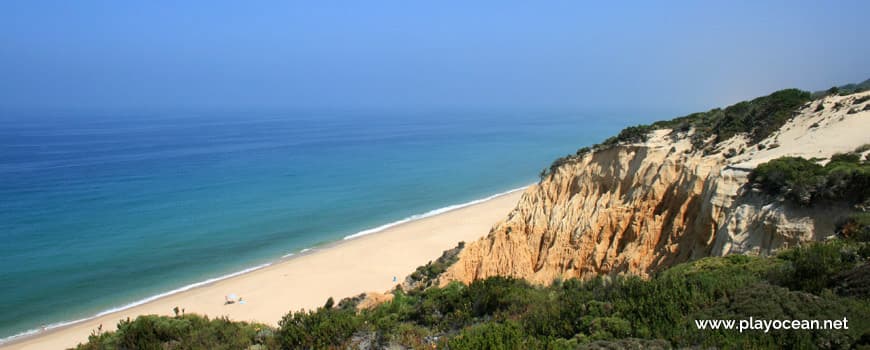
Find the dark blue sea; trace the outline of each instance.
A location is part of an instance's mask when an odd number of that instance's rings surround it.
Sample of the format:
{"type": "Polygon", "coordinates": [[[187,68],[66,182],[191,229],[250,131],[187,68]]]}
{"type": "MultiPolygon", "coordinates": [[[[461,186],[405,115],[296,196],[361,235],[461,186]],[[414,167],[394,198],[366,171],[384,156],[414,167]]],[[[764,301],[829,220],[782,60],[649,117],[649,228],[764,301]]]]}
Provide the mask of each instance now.
{"type": "Polygon", "coordinates": [[[428,114],[306,113],[207,114],[173,115],[57,115],[3,116],[0,120],[0,339],[48,325],[52,326],[134,304],[163,293],[265,264],[297,252],[397,221],[515,189],[537,181],[537,173],[555,158],[609,136],[625,124],[610,118],[565,114],[519,115],[461,113],[428,114]]]}

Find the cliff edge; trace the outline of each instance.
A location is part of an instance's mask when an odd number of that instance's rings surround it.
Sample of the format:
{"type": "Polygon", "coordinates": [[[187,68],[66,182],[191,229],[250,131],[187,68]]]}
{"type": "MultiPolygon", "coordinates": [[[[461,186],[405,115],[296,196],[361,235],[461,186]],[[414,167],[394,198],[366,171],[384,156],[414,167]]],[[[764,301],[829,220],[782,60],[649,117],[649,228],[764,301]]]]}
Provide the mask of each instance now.
{"type": "Polygon", "coordinates": [[[497,275],[523,278],[535,283],[546,284],[560,278],[588,278],[599,275],[632,274],[646,276],[674,264],[703,257],[741,253],[766,254],[807,241],[823,239],[834,231],[834,225],[847,212],[854,209],[845,204],[805,207],[763,193],[747,185],[749,173],[759,164],[782,156],[799,156],[823,163],[836,153],[850,152],[870,142],[870,91],[843,96],[834,95],[812,100],[809,96],[785,90],[769,96],[648,126],[625,129],[620,135],[590,149],[581,149],[578,154],[558,160],[549,170],[542,173],[542,181],[526,190],[516,207],[482,239],[467,245],[439,280],[442,285],[452,281],[468,282],[497,275]]]}

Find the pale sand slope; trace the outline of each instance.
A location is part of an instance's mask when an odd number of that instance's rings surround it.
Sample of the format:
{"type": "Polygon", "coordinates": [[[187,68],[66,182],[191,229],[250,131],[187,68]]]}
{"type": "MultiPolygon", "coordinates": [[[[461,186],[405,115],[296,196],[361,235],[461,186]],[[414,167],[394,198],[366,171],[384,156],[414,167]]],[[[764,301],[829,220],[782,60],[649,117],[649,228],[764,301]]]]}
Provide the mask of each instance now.
{"type": "Polygon", "coordinates": [[[336,300],[368,291],[384,292],[394,287],[393,276],[397,276],[400,282],[417,267],[440,256],[442,251],[455,247],[459,241],[472,242],[487,234],[493,224],[502,219],[517,203],[523,191],[516,191],[482,203],[393,227],[384,231],[354,239],[255,271],[167,297],[139,306],[95,319],[53,330],[1,346],[2,349],[60,349],[70,347],[87,340],[88,335],[102,323],[104,329],[114,329],[119,320],[145,314],[171,315],[173,307],[185,308],[188,313],[204,314],[213,317],[225,315],[234,320],[263,322],[274,325],[290,310],[320,307],[330,295],[336,300]],[[224,296],[233,292],[244,299],[246,304],[224,305],[224,296]]]}
{"type": "MultiPolygon", "coordinates": [[[[730,162],[733,166],[740,168],[753,168],[759,164],[784,156],[811,158],[817,157],[825,159],[836,153],[845,153],[854,151],[856,147],[870,143],[870,111],[864,109],[870,101],[855,103],[857,99],[870,95],[870,91],[844,96],[829,96],[817,101],[814,101],[797,116],[760,143],[767,147],[763,150],[759,150],[755,147],[750,148],[745,154],[734,157],[730,162]],[[819,104],[825,106],[822,110],[816,111],[819,104]],[[770,145],[778,145],[774,149],[770,145]]],[[[723,150],[733,146],[724,145],[719,147],[723,150]]],[[[739,141],[736,138],[728,141],[739,141]]],[[[734,148],[740,148],[738,144],[734,148]]]]}

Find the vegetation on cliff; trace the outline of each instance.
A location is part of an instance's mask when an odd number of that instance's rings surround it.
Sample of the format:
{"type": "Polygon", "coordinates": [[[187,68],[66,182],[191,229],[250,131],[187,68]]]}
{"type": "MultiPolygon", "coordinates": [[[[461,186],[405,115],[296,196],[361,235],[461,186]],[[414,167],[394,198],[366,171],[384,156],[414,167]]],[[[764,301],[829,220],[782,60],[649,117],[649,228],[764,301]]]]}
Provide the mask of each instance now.
{"type": "Polygon", "coordinates": [[[80,349],[246,349],[383,348],[389,346],[406,348],[490,349],[533,348],[573,349],[622,346],[661,348],[691,346],[737,348],[847,348],[870,345],[870,262],[870,244],[853,239],[840,239],[787,250],[774,257],[755,257],[740,255],[707,258],[674,266],[646,280],[635,277],[597,278],[586,281],[573,279],[555,282],[548,287],[534,286],[516,278],[492,277],[466,285],[455,282],[445,286],[410,291],[394,290],[394,299],[370,309],[356,310],[353,300],[335,305],[331,299],[320,309],[287,313],[277,329],[244,323],[186,315],[174,317],[143,316],[121,324],[118,331],[93,335],[80,349]],[[694,321],[702,319],[749,319],[848,319],[849,330],[773,330],[769,331],[698,330],[694,321]]]}
{"type": "Polygon", "coordinates": [[[458,261],[458,255],[465,246],[465,242],[459,242],[457,246],[449,250],[444,251],[440,257],[434,261],[431,261],[425,265],[419,267],[406,278],[405,284],[410,290],[423,289],[430,287],[436,282],[438,277],[449,267],[453,264],[458,261]]]}
{"type": "Polygon", "coordinates": [[[798,157],[781,157],[759,165],[750,173],[749,179],[752,184],[770,195],[784,198],[801,205],[809,205],[823,201],[839,201],[866,206],[870,204],[870,162],[860,153],[866,147],[862,146],[856,152],[833,155],[828,163],[823,166],[813,161],[798,157]]]}
{"type": "Polygon", "coordinates": [[[591,151],[621,144],[641,143],[647,140],[650,132],[662,129],[671,129],[678,134],[693,130],[691,140],[695,150],[702,150],[741,133],[748,134],[751,143],[757,143],[776,131],[792,117],[797,110],[812,100],[811,93],[796,89],[786,89],[748,101],[743,101],[724,108],[716,108],[706,112],[694,113],[686,116],[660,121],[647,125],[632,126],[624,129],[616,136],[608,138],[600,144],[579,149],[576,154],[560,158],[553,162],[549,168],[543,170],[540,174],[542,178],[552,173],[563,164],[577,160],[581,156],[591,151]]]}
{"type": "Polygon", "coordinates": [[[840,86],[836,86],[831,88],[827,90],[814,92],[812,95],[816,99],[831,95],[838,95],[843,96],[856,93],[865,91],[870,90],[870,78],[860,83],[854,84],[848,84],[840,86]]]}
{"type": "Polygon", "coordinates": [[[152,315],[140,316],[134,320],[123,320],[118,325],[117,331],[109,332],[102,332],[95,330],[89,338],[88,343],[77,346],[79,350],[128,349],[140,349],[144,350],[155,349],[246,349],[255,344],[265,342],[267,337],[271,337],[272,330],[264,325],[230,321],[225,318],[210,319],[199,315],[184,315],[176,313],[176,317],[169,317],[152,315]]]}

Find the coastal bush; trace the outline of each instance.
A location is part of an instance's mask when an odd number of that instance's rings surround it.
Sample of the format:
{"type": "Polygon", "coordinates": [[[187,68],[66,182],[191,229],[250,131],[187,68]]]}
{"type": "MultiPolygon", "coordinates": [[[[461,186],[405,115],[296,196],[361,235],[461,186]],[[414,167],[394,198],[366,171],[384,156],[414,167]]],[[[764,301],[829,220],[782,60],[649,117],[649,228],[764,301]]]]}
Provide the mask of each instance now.
{"type": "Polygon", "coordinates": [[[494,314],[506,311],[515,306],[520,305],[526,300],[528,300],[528,294],[533,293],[533,287],[523,280],[507,277],[496,276],[488,279],[475,281],[470,284],[467,289],[467,297],[471,302],[471,312],[472,316],[477,317],[494,314]]]}
{"type": "Polygon", "coordinates": [[[716,134],[716,142],[726,140],[739,133],[748,133],[752,142],[760,141],[781,127],[793,114],[795,110],[806,102],[810,101],[810,93],[795,89],[787,89],[775,92],[770,95],[754,99],[748,102],[738,103],[723,110],[723,114],[712,127],[712,132],[716,134]]]}
{"type": "Polygon", "coordinates": [[[818,187],[824,183],[824,168],[820,165],[800,157],[781,157],[759,165],[750,173],[749,180],[753,183],[759,185],[762,190],[772,195],[782,195],[803,204],[809,204],[818,187]]]}
{"type": "Polygon", "coordinates": [[[842,237],[860,242],[870,242],[870,212],[861,212],[859,213],[854,213],[848,216],[837,224],[837,231],[842,237]]]}
{"type": "Polygon", "coordinates": [[[832,287],[832,282],[837,274],[854,268],[862,259],[857,251],[840,242],[825,244],[810,244],[789,250],[780,254],[779,258],[787,262],[778,270],[772,271],[772,279],[782,285],[790,289],[818,294],[824,290],[832,287]]]}
{"type": "Polygon", "coordinates": [[[445,344],[447,349],[465,350],[492,349],[490,350],[507,349],[527,349],[536,348],[534,339],[527,336],[520,325],[512,321],[508,321],[503,323],[497,323],[491,322],[472,326],[461,331],[459,334],[448,339],[445,344]]]}
{"type": "MultiPolygon", "coordinates": [[[[599,277],[588,280],[566,279],[548,286],[535,286],[521,280],[504,277],[492,277],[465,285],[459,282],[406,292],[396,289],[392,300],[369,309],[357,310],[350,307],[321,307],[314,311],[289,313],[281,321],[278,329],[224,320],[212,320],[192,315],[177,317],[144,316],[134,321],[123,321],[118,331],[96,334],[78,349],[248,349],[256,346],[267,349],[341,349],[359,346],[375,348],[403,348],[496,349],[529,348],[574,349],[640,344],[645,348],[695,347],[744,348],[850,348],[870,344],[870,268],[866,243],[848,239],[822,242],[790,249],[771,257],[737,255],[705,258],[673,266],[646,279],[631,276],[599,277]],[[849,330],[777,331],[697,330],[695,319],[745,319],[749,317],[772,319],[849,319],[849,330]]],[[[350,305],[343,300],[336,305],[350,305]]]]}
{"type": "Polygon", "coordinates": [[[415,308],[409,315],[408,319],[413,322],[442,331],[460,328],[472,320],[471,311],[471,301],[467,296],[467,286],[457,282],[453,282],[442,288],[431,288],[417,295],[412,295],[420,301],[415,302],[415,308]]]}
{"type": "Polygon", "coordinates": [[[581,147],[581,148],[577,150],[575,154],[576,156],[580,156],[584,155],[593,151],[593,148],[589,147],[581,147]]]}
{"type": "Polygon", "coordinates": [[[270,329],[263,325],[231,321],[225,318],[210,319],[203,316],[189,314],[181,316],[173,317],[150,315],[140,316],[133,320],[126,319],[119,322],[115,332],[95,332],[89,338],[88,343],[80,345],[75,349],[84,350],[111,349],[138,349],[149,350],[176,349],[180,350],[195,349],[245,349],[256,344],[262,344],[263,338],[258,336],[259,332],[270,329]]]}
{"type": "Polygon", "coordinates": [[[601,145],[609,146],[627,143],[629,144],[647,142],[650,132],[654,130],[653,126],[649,125],[639,125],[628,127],[620,131],[618,135],[607,139],[601,145]]]}
{"type": "Polygon", "coordinates": [[[441,256],[437,259],[417,268],[414,272],[410,274],[406,281],[413,289],[422,289],[430,287],[444,271],[458,260],[458,255],[465,246],[465,242],[459,242],[455,248],[444,251],[441,256]]]}
{"type": "Polygon", "coordinates": [[[833,87],[827,90],[817,91],[812,93],[812,99],[819,99],[827,96],[836,95],[843,96],[865,91],[870,90],[870,79],[869,79],[857,84],[853,83],[835,87],[833,87]]]}
{"type": "Polygon", "coordinates": [[[848,95],[869,90],[870,90],[870,78],[860,83],[854,84],[848,84],[838,87],[838,94],[842,96],[848,95]]]}
{"type": "Polygon", "coordinates": [[[750,182],[771,196],[781,196],[801,205],[809,205],[820,200],[843,201],[852,204],[866,202],[870,197],[870,164],[860,159],[860,154],[854,153],[834,154],[825,167],[800,157],[781,157],[759,165],[750,173],[749,178],[750,182]]]}
{"type": "Polygon", "coordinates": [[[279,322],[279,328],[276,334],[278,344],[283,349],[319,349],[339,346],[347,341],[359,326],[359,320],[354,310],[347,310],[322,307],[314,311],[299,311],[288,313],[279,322]]]}
{"type": "Polygon", "coordinates": [[[544,168],[539,174],[540,179],[542,180],[547,177],[555,173],[559,167],[563,165],[572,163],[578,160],[580,157],[573,155],[569,155],[555,159],[548,168],[544,168]]]}

